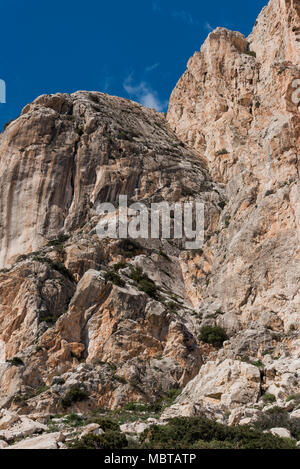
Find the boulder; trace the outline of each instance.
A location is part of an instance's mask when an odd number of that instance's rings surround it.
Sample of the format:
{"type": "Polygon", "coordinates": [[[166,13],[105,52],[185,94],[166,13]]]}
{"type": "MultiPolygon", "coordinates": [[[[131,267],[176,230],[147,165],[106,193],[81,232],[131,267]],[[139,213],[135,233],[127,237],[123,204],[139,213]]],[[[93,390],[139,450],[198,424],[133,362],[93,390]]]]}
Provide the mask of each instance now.
{"type": "Polygon", "coordinates": [[[59,449],[60,445],[58,444],[64,442],[64,437],[62,433],[48,433],[43,435],[32,438],[29,438],[19,442],[9,447],[8,449],[17,449],[46,450],[54,450],[59,449]]]}
{"type": "Polygon", "coordinates": [[[0,430],[6,430],[10,428],[11,426],[20,421],[20,417],[15,413],[7,410],[3,408],[0,414],[0,430]]]}
{"type": "Polygon", "coordinates": [[[0,439],[7,441],[12,441],[16,439],[23,438],[30,435],[41,433],[47,431],[48,427],[44,424],[34,421],[26,417],[21,416],[19,420],[12,426],[8,429],[0,431],[0,439]]]}
{"type": "Polygon", "coordinates": [[[260,372],[258,368],[245,362],[226,359],[225,361],[209,362],[202,367],[198,375],[186,386],[174,405],[163,413],[162,418],[169,418],[173,415],[198,415],[202,413],[211,415],[211,412],[222,413],[230,411],[243,405],[255,404],[258,399],[260,391],[260,372]]]}
{"type": "Polygon", "coordinates": [[[291,438],[291,434],[290,431],[285,428],[274,428],[270,430],[270,434],[271,432],[274,436],[278,436],[282,438],[291,438]]]}
{"type": "Polygon", "coordinates": [[[104,434],[104,432],[100,427],[100,425],[96,424],[93,423],[82,428],[81,430],[82,430],[79,438],[82,438],[87,435],[91,433],[98,435],[100,435],[104,434]]]}
{"type": "Polygon", "coordinates": [[[8,443],[3,440],[0,440],[0,449],[5,449],[9,446],[8,443]]]}

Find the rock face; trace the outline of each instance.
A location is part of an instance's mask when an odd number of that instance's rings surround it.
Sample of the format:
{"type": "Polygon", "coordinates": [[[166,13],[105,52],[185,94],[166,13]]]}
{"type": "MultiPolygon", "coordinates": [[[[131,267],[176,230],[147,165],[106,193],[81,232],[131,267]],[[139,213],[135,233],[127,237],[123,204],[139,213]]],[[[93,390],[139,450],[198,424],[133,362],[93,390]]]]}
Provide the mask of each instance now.
{"type": "Polygon", "coordinates": [[[25,405],[27,411],[61,409],[62,400],[72,387],[83,383],[90,398],[88,405],[116,407],[135,400],[153,400],[170,389],[183,386],[198,373],[203,360],[197,336],[200,324],[188,292],[188,281],[184,267],[186,254],[182,249],[181,241],[142,240],[138,242],[100,239],[95,231],[100,218],[96,210],[98,203],[109,202],[116,203],[120,194],[127,195],[130,202],[158,203],[162,201],[181,202],[190,200],[191,196],[204,203],[210,215],[206,228],[212,234],[216,229],[220,213],[221,194],[209,175],[206,162],[180,141],[169,129],[163,116],[132,102],[98,93],[79,92],[72,95],[43,96],[24,108],[22,115],[6,129],[0,138],[0,197],[2,205],[0,228],[0,265],[5,268],[0,272],[0,358],[1,376],[0,397],[3,405],[25,405]],[[115,275],[121,282],[119,286],[106,280],[107,272],[113,271],[116,264],[115,275]],[[146,275],[153,294],[143,292],[142,275],[146,275]],[[64,386],[51,383],[60,374],[66,382],[64,386]],[[36,394],[36,388],[47,388],[46,394],[36,394]],[[82,361],[86,362],[86,368],[79,368],[82,361]]]}
{"type": "MultiPolygon", "coordinates": [[[[76,231],[86,225],[91,219],[99,202],[116,202],[119,195],[127,195],[129,199],[151,202],[179,200],[184,197],[187,190],[209,196],[213,187],[204,164],[196,155],[185,147],[168,128],[163,117],[154,111],[120,98],[115,98],[99,93],[78,92],[72,95],[60,94],[53,96],[42,96],[24,108],[21,116],[8,126],[0,141],[1,164],[0,171],[1,203],[0,268],[12,263],[18,255],[35,251],[61,233],[76,231]]],[[[101,248],[92,257],[98,267],[101,260],[101,248]]]]}
{"type": "Polygon", "coordinates": [[[19,450],[55,450],[60,449],[60,445],[64,440],[64,436],[60,433],[46,433],[46,434],[32,438],[28,438],[12,445],[6,449],[19,450]]]}
{"type": "MultiPolygon", "coordinates": [[[[298,0],[271,0],[261,13],[250,37],[218,27],[189,61],[187,69],[172,94],[167,119],[163,115],[127,100],[93,92],[41,96],[24,108],[20,117],[10,124],[0,136],[0,330],[0,405],[4,410],[0,421],[1,445],[13,442],[19,429],[21,436],[33,435],[31,439],[17,444],[20,448],[61,447],[60,434],[35,435],[47,430],[37,422],[27,420],[28,431],[20,429],[29,414],[42,417],[51,414],[84,413],[103,407],[118,409],[133,402],[153,404],[179,388],[184,389],[173,405],[163,412],[161,423],[173,416],[205,415],[231,425],[252,423],[267,405],[276,403],[294,414],[299,411],[299,352],[300,254],[299,241],[300,207],[299,167],[300,135],[299,93],[300,83],[300,6],[298,0]],[[95,231],[100,219],[97,209],[99,202],[117,203],[119,195],[126,195],[131,203],[186,202],[197,201],[205,204],[205,242],[202,250],[185,251],[183,240],[138,240],[100,239],[95,231]],[[199,340],[200,327],[209,325],[224,328],[228,339],[219,350],[199,340]]],[[[142,422],[124,423],[129,433],[140,432],[149,425],[142,422]]]]}
{"type": "Polygon", "coordinates": [[[168,115],[168,122],[177,135],[207,159],[210,172],[226,193],[226,203],[220,219],[218,237],[209,239],[204,250],[209,252],[212,265],[208,282],[202,280],[202,308],[212,314],[219,310],[224,314],[217,319],[233,332],[241,329],[262,326],[288,333],[299,326],[299,280],[300,276],[299,259],[299,178],[300,114],[293,96],[295,80],[300,78],[299,34],[300,28],[299,1],[272,0],[260,15],[252,33],[248,39],[238,33],[219,28],[209,35],[200,52],[196,52],[189,62],[187,70],[178,83],[172,95],[168,115]]]}
{"type": "Polygon", "coordinates": [[[34,421],[24,416],[19,417],[18,415],[3,409],[0,418],[0,440],[8,442],[14,441],[15,439],[19,439],[24,438],[33,434],[41,433],[47,430],[47,426],[43,424],[34,421]]]}
{"type": "Polygon", "coordinates": [[[204,413],[209,417],[220,410],[225,413],[241,406],[254,404],[258,401],[260,394],[260,372],[257,367],[243,362],[230,360],[225,361],[207,362],[201,369],[197,377],[188,384],[174,405],[165,411],[162,417],[164,419],[178,415],[182,415],[182,408],[190,409],[190,413],[185,412],[185,415],[190,416],[200,415],[204,413]]]}

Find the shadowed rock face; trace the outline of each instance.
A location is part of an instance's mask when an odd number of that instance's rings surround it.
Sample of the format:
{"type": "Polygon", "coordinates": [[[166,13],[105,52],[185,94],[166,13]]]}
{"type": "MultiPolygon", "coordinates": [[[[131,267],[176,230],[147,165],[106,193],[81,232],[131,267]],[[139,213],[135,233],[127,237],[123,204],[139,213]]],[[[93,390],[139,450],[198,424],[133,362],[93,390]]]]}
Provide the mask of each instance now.
{"type": "Polygon", "coordinates": [[[0,328],[0,406],[20,409],[21,413],[43,414],[82,411],[104,406],[114,409],[133,401],[154,403],[173,388],[185,388],[173,407],[164,412],[163,419],[178,415],[206,415],[233,425],[254,418],[264,405],[262,397],[265,392],[274,395],[281,406],[289,395],[299,393],[299,298],[300,275],[299,225],[300,221],[299,180],[300,114],[293,97],[295,80],[300,78],[299,46],[300,42],[299,1],[271,0],[259,17],[250,38],[220,27],[211,33],[202,47],[189,61],[187,69],[172,94],[167,117],[127,100],[93,92],[41,96],[24,108],[22,115],[8,126],[0,138],[0,328]],[[141,240],[136,243],[99,239],[95,229],[99,219],[96,209],[99,202],[117,202],[119,195],[127,195],[130,202],[172,202],[199,201],[205,204],[206,239],[202,250],[188,252],[179,241],[141,240]],[[220,350],[199,340],[199,329],[206,324],[224,327],[229,338],[220,350]],[[64,399],[73,386],[83,386],[89,398],[64,408],[64,399]]]}

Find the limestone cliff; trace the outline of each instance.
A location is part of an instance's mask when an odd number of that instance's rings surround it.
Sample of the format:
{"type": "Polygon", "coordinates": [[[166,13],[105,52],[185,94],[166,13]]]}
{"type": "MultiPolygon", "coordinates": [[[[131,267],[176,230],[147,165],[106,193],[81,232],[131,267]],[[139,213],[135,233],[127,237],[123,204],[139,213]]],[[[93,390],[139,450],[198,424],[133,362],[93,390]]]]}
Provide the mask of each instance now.
{"type": "Polygon", "coordinates": [[[208,250],[213,253],[211,257],[211,271],[207,287],[204,279],[200,287],[203,295],[201,305],[209,314],[222,311],[217,320],[235,333],[243,329],[266,327],[288,333],[299,326],[299,258],[299,188],[300,113],[292,98],[293,83],[300,75],[299,41],[297,33],[300,27],[299,2],[275,0],[270,2],[260,15],[252,33],[248,39],[238,33],[219,28],[211,33],[199,52],[195,54],[189,62],[187,70],[172,93],[168,117],[168,122],[177,135],[207,159],[212,177],[225,190],[226,203],[220,219],[218,236],[208,241],[204,253],[208,250]]]}
{"type": "Polygon", "coordinates": [[[185,384],[197,374],[202,363],[201,345],[197,338],[200,322],[185,285],[184,260],[186,256],[179,243],[155,240],[128,241],[100,239],[95,231],[99,218],[96,210],[98,202],[117,202],[119,195],[127,195],[131,202],[187,201],[192,197],[204,203],[210,215],[206,228],[212,234],[216,229],[220,213],[221,194],[209,175],[206,162],[179,140],[168,128],[164,116],[126,100],[97,93],[79,92],[72,95],[43,96],[24,108],[22,115],[8,127],[1,137],[1,227],[0,236],[2,269],[0,276],[1,397],[6,406],[27,396],[25,410],[60,410],[62,395],[68,387],[49,392],[45,397],[45,403],[34,395],[35,386],[50,386],[54,377],[71,371],[71,384],[77,372],[79,381],[83,380],[91,396],[90,405],[116,407],[135,400],[155,401],[164,392],[185,384]],[[21,356],[25,367],[12,367],[8,360],[21,356]],[[147,294],[142,287],[144,276],[156,294],[147,294]],[[110,273],[118,281],[108,282],[106,275],[110,273]]]}
{"type": "Polygon", "coordinates": [[[40,418],[54,413],[85,412],[102,407],[113,409],[135,402],[155,404],[175,389],[184,389],[173,406],[164,410],[160,423],[175,415],[205,415],[227,424],[250,423],[265,410],[266,396],[271,396],[282,408],[297,412],[297,400],[287,399],[300,394],[299,314],[300,300],[300,194],[299,175],[300,125],[299,102],[293,98],[300,75],[300,4],[298,0],[271,0],[261,13],[250,37],[220,27],[210,34],[199,52],[194,54],[172,94],[167,117],[127,100],[93,92],[41,96],[23,110],[21,116],[9,125],[0,137],[0,341],[0,406],[40,418]],[[205,242],[202,250],[187,252],[180,241],[152,240],[100,240],[95,230],[99,219],[96,209],[99,202],[116,202],[120,194],[145,203],[199,201],[205,204],[205,242]],[[203,342],[200,331],[203,326],[222,326],[228,338],[219,349],[203,342]],[[82,399],[68,400],[75,388],[85,393],[82,399]]]}

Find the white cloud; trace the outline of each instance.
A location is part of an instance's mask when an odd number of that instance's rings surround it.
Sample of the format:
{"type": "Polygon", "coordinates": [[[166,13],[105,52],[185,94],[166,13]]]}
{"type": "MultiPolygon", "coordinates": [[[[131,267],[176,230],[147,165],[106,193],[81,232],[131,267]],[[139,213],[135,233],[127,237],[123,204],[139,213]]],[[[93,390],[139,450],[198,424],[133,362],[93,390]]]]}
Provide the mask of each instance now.
{"type": "Polygon", "coordinates": [[[212,32],[214,29],[209,22],[206,22],[204,28],[209,31],[212,32]]]}
{"type": "Polygon", "coordinates": [[[101,91],[105,93],[109,93],[111,90],[114,84],[115,79],[110,70],[109,66],[105,65],[103,65],[101,69],[101,76],[99,81],[99,85],[100,91],[101,91]]]}
{"type": "Polygon", "coordinates": [[[106,93],[109,92],[112,86],[113,82],[113,77],[111,76],[107,76],[103,78],[101,82],[101,87],[102,91],[106,93]]]}
{"type": "Polygon", "coordinates": [[[146,67],[145,72],[147,72],[148,73],[153,71],[159,67],[160,63],[156,63],[150,66],[146,67]]]}
{"type": "Polygon", "coordinates": [[[161,5],[158,0],[152,2],[152,8],[155,13],[162,13],[171,17],[176,20],[179,20],[191,26],[194,26],[199,25],[199,21],[189,12],[185,10],[177,10],[163,9],[161,5]]]}
{"type": "Polygon", "coordinates": [[[198,21],[194,19],[192,15],[188,12],[184,10],[177,11],[173,10],[172,15],[173,17],[181,20],[186,23],[190,25],[194,25],[198,23],[198,21]]]}
{"type": "Polygon", "coordinates": [[[156,91],[152,89],[150,85],[144,81],[143,81],[138,84],[133,84],[132,74],[128,77],[127,77],[123,84],[125,90],[131,98],[137,100],[141,104],[146,107],[155,109],[159,112],[163,112],[166,107],[167,103],[162,103],[156,91]]]}

